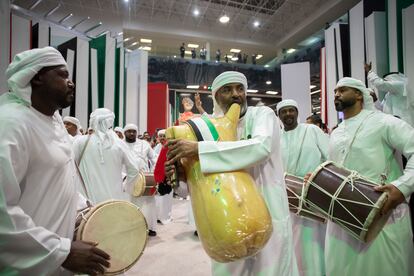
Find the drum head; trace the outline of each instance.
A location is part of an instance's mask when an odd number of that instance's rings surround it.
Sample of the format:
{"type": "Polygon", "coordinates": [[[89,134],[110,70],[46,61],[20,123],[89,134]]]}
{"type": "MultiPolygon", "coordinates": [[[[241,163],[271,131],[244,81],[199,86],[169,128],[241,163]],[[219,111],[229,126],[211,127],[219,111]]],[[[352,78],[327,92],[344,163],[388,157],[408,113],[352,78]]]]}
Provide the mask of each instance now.
{"type": "Polygon", "coordinates": [[[145,191],[146,185],[146,178],[144,174],[140,172],[138,176],[138,178],[135,184],[134,183],[134,188],[132,192],[132,195],[135,197],[139,197],[143,195],[145,191]]]}
{"type": "Polygon", "coordinates": [[[80,226],[77,239],[88,241],[97,242],[99,248],[110,254],[110,265],[105,274],[108,275],[114,275],[124,272],[137,262],[142,254],[147,242],[147,223],[141,211],[134,205],[126,201],[106,201],[92,208],[80,226]]]}

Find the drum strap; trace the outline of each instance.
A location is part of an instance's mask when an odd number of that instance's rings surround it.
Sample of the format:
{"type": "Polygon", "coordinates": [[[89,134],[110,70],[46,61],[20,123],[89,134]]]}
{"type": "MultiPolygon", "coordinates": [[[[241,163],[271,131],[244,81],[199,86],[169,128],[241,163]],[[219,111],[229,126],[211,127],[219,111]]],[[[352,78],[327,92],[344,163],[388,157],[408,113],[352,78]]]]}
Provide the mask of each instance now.
{"type": "Polygon", "coordinates": [[[89,200],[89,196],[87,191],[86,186],[81,173],[79,169],[79,166],[81,162],[86,149],[91,137],[91,135],[88,135],[88,137],[84,147],[81,153],[78,164],[75,163],[77,162],[74,162],[80,179],[81,181],[82,186],[86,196],[89,200]]]}
{"type": "Polygon", "coordinates": [[[307,125],[304,133],[304,134],[302,138],[301,144],[299,150],[299,152],[296,162],[294,174],[296,175],[297,169],[300,159],[301,155],[304,142],[305,138],[306,140],[306,136],[308,128],[307,125]]]}
{"type": "Polygon", "coordinates": [[[215,127],[208,117],[204,115],[203,116],[194,118],[189,120],[186,122],[191,128],[194,132],[198,141],[218,141],[219,137],[218,133],[215,127]]]}

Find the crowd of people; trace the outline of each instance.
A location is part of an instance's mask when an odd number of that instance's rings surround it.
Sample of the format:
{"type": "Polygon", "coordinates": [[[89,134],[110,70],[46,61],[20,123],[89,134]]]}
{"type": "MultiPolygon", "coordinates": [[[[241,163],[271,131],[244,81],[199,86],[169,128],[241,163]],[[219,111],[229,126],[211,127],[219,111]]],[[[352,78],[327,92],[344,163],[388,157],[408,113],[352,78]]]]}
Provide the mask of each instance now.
{"type": "Polygon", "coordinates": [[[212,275],[413,275],[414,246],[408,201],[414,189],[414,161],[413,96],[406,91],[406,80],[402,74],[396,73],[380,78],[366,65],[368,80],[376,93],[386,94],[381,105],[375,105],[370,91],[362,81],[347,77],[339,80],[335,88],[335,109],[344,113],[344,119],[330,134],[318,116],[312,114],[304,124],[298,121],[299,108],[295,100],[287,99],[279,102],[275,111],[265,106],[247,106],[247,78],[239,72],[227,71],[216,77],[212,84],[213,114],[206,114],[198,95],[194,98],[199,115],[192,112],[194,102],[189,98],[183,98],[184,112],[177,121],[177,125],[200,115],[216,118],[224,116],[233,103],[241,106],[236,141],[212,141],[166,140],[165,129],[160,129],[152,136],[147,131],[140,135],[137,125],[114,126],[115,113],[105,108],[98,108],[90,114],[89,128],[84,135],[78,119],[69,116],[62,119],[58,110],[71,106],[74,98],[75,86],[70,80],[65,61],[58,51],[50,47],[25,51],[17,55],[7,69],[9,91],[0,97],[0,214],[2,218],[0,252],[0,273],[27,275],[56,275],[68,273],[102,274],[109,265],[110,256],[94,243],[73,240],[77,211],[110,199],[127,200],[140,207],[148,223],[149,236],[156,236],[157,223],[168,224],[171,220],[173,190],[169,188],[155,196],[133,197],[132,191],[140,173],[155,173],[156,182],[168,187],[171,178],[176,175],[177,188],[185,186],[185,177],[176,165],[183,158],[195,157],[199,159],[202,173],[210,173],[246,170],[252,177],[266,204],[272,218],[273,232],[265,247],[254,256],[228,263],[212,262],[212,275]],[[289,203],[285,183],[285,173],[307,180],[312,172],[328,159],[379,184],[374,190],[388,193],[388,198],[381,212],[391,212],[391,216],[377,238],[368,243],[361,242],[331,220],[325,223],[300,216],[289,211],[289,203]]]}

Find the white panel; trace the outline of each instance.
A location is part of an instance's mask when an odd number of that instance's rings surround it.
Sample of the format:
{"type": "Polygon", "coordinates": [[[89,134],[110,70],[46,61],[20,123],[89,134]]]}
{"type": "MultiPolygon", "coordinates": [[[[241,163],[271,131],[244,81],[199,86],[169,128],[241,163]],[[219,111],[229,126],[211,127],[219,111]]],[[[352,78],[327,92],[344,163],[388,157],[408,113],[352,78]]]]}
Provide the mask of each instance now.
{"type": "Polygon", "coordinates": [[[132,123],[137,125],[139,124],[138,101],[138,73],[135,69],[127,68],[126,73],[127,74],[126,81],[126,102],[125,100],[126,108],[126,113],[125,124],[132,123]]]}
{"type": "Polygon", "coordinates": [[[30,20],[20,17],[16,15],[12,15],[12,36],[11,40],[12,40],[11,46],[12,52],[12,60],[15,55],[19,53],[30,49],[30,45],[31,43],[30,39],[31,27],[30,20]]]}
{"type": "Polygon", "coordinates": [[[288,99],[293,99],[298,103],[299,117],[300,122],[306,122],[306,118],[311,114],[311,107],[310,84],[310,67],[309,62],[300,62],[302,63],[281,64],[281,73],[282,95],[283,100],[288,99]]]}
{"type": "Polygon", "coordinates": [[[388,40],[389,54],[388,52],[389,58],[389,72],[399,71],[398,68],[398,51],[397,28],[397,11],[396,4],[397,0],[387,0],[388,4],[388,40]]]}
{"type": "Polygon", "coordinates": [[[414,23],[414,4],[404,9],[403,8],[402,17],[403,48],[404,56],[403,54],[404,62],[404,73],[408,78],[409,82],[407,88],[411,96],[411,104],[413,104],[414,84],[414,51],[413,53],[414,45],[414,33],[413,29],[414,23]]]}
{"type": "Polygon", "coordinates": [[[88,90],[89,56],[89,43],[81,39],[77,39],[76,62],[77,67],[76,70],[76,104],[75,115],[80,121],[85,131],[88,125],[88,90]]]}
{"type": "MultiPolygon", "coordinates": [[[[73,50],[69,49],[67,49],[66,57],[67,67],[69,74],[69,79],[72,80],[73,80],[74,63],[75,61],[74,59],[75,53],[73,50]]],[[[68,107],[64,109],[62,111],[62,116],[69,116],[71,107],[68,107]]]]}
{"type": "Polygon", "coordinates": [[[340,26],[339,24],[335,24],[334,29],[335,29],[336,47],[337,57],[336,55],[337,60],[337,64],[338,76],[339,79],[343,78],[344,74],[343,70],[342,51],[341,39],[340,26]]]}
{"type": "Polygon", "coordinates": [[[113,111],[115,106],[114,103],[115,73],[115,56],[116,40],[112,38],[108,35],[106,35],[105,59],[105,83],[104,107],[105,107],[113,111]]]}
{"type": "Polygon", "coordinates": [[[7,85],[7,80],[5,74],[7,68],[9,63],[10,47],[10,1],[0,1],[0,36],[1,40],[0,55],[0,95],[8,90],[7,85]]]}
{"type": "Polygon", "coordinates": [[[326,59],[326,94],[327,116],[328,119],[326,123],[329,128],[333,128],[338,122],[338,116],[334,104],[334,94],[333,92],[337,82],[336,71],[335,49],[334,30],[338,25],[337,23],[331,25],[332,26],[325,30],[325,37],[326,59]]]}
{"type": "Polygon", "coordinates": [[[38,47],[41,48],[45,47],[50,45],[49,36],[49,32],[50,28],[48,24],[39,22],[39,27],[38,34],[39,32],[38,43],[38,47]]]}
{"type": "Polygon", "coordinates": [[[320,77],[321,97],[321,110],[320,108],[321,113],[320,115],[324,123],[326,123],[327,122],[326,117],[327,119],[326,99],[326,51],[326,47],[322,47],[324,48],[321,48],[320,64],[321,68],[320,73],[320,77]]]}
{"type": "Polygon", "coordinates": [[[121,48],[120,51],[120,59],[119,78],[119,122],[119,126],[123,127],[125,125],[124,118],[123,113],[124,115],[124,48],[121,48]]]}
{"type": "Polygon", "coordinates": [[[92,48],[90,49],[91,59],[91,81],[92,99],[91,97],[92,103],[92,112],[96,109],[98,108],[98,69],[97,50],[92,48]]]}
{"type": "MultiPolygon", "coordinates": [[[[139,123],[138,125],[139,133],[142,133],[147,130],[148,100],[148,95],[147,97],[148,92],[147,88],[148,82],[148,52],[141,50],[136,50],[128,54],[128,60],[127,67],[135,70],[138,74],[137,78],[138,84],[138,98],[139,120],[138,118],[139,123]]],[[[126,101],[129,101],[129,97],[128,95],[126,101]]]]}
{"type": "Polygon", "coordinates": [[[365,59],[364,46],[364,16],[363,1],[359,3],[349,11],[350,50],[351,60],[351,77],[364,81],[365,77],[364,64],[365,59]]]}
{"type": "MultiPolygon", "coordinates": [[[[387,33],[383,31],[386,29],[386,12],[374,12],[365,19],[365,34],[366,56],[366,61],[367,63],[371,62],[373,71],[377,72],[378,76],[382,76],[388,72],[388,58],[387,37],[387,33]]],[[[377,92],[381,101],[385,93],[377,92]]]]}

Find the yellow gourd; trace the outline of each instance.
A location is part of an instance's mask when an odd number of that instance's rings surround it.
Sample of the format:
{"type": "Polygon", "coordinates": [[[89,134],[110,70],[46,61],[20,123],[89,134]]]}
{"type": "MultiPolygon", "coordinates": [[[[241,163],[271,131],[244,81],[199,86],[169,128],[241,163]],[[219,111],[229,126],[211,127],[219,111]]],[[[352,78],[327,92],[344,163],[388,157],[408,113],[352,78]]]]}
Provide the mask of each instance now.
{"type": "MultiPolygon", "coordinates": [[[[242,170],[230,172],[203,174],[200,168],[200,162],[198,158],[182,158],[181,163],[184,168],[189,188],[195,221],[200,239],[205,250],[212,259],[219,262],[230,262],[254,255],[263,247],[269,239],[273,230],[271,217],[264,200],[257,189],[253,179],[246,171],[242,170]]],[[[224,117],[211,120],[219,135],[219,141],[235,141],[240,109],[239,104],[233,104],[224,117]]],[[[185,139],[193,141],[197,141],[195,134],[188,124],[168,128],[166,132],[167,139],[185,139]]]]}

